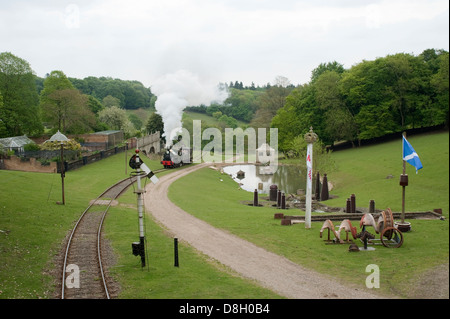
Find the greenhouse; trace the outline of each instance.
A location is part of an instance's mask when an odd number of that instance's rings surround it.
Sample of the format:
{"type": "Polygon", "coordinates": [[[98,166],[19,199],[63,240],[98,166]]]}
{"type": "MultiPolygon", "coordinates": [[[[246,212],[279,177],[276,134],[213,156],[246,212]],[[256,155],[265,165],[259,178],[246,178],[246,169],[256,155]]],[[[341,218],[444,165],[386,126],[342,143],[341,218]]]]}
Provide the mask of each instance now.
{"type": "Polygon", "coordinates": [[[20,136],[4,138],[0,138],[0,147],[7,151],[14,151],[17,153],[23,153],[24,151],[24,146],[28,144],[34,144],[36,143],[27,137],[27,136],[23,135],[25,136],[20,136]]]}

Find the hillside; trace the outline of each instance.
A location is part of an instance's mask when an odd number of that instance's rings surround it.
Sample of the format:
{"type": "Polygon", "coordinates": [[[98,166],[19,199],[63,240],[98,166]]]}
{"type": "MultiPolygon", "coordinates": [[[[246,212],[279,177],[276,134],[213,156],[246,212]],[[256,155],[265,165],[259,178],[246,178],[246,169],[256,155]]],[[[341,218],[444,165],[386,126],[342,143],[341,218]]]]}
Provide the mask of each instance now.
{"type": "MultiPolygon", "coordinates": [[[[399,139],[382,144],[351,149],[332,153],[332,157],[337,165],[337,171],[328,173],[328,178],[334,185],[333,195],[339,198],[328,201],[327,205],[345,207],[346,200],[351,194],[355,194],[357,199],[357,206],[366,207],[371,199],[375,200],[377,208],[382,209],[389,207],[394,211],[401,211],[401,188],[399,184],[399,177],[402,172],[402,147],[401,136],[399,139]]],[[[423,167],[416,175],[414,166],[406,164],[406,172],[409,176],[409,184],[406,188],[406,211],[426,211],[441,207],[448,217],[449,204],[449,131],[411,136],[407,138],[420,157],[423,167]]]]}

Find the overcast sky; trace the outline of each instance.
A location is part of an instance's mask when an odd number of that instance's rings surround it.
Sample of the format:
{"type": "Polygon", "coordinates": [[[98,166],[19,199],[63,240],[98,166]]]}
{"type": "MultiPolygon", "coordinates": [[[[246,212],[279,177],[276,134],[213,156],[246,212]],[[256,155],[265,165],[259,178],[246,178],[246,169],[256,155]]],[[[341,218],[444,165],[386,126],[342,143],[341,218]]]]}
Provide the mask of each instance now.
{"type": "Polygon", "coordinates": [[[148,87],[162,76],[185,69],[205,81],[215,82],[243,81],[244,85],[273,83],[277,76],[285,76],[295,85],[309,82],[311,71],[321,63],[336,61],[348,68],[362,61],[402,52],[418,55],[425,49],[432,48],[449,50],[449,0],[303,0],[126,0],[34,1],[28,0],[0,1],[0,52],[8,51],[28,61],[37,75],[42,77],[53,70],[62,70],[68,77],[107,76],[128,80],[138,80],[148,87]]]}

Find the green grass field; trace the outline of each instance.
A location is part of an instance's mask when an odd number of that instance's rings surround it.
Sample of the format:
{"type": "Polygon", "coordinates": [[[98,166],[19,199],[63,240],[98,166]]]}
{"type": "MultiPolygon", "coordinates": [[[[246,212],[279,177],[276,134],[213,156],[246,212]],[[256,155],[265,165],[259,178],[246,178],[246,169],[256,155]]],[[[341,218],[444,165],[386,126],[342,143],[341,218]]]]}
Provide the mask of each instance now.
{"type": "MultiPolygon", "coordinates": [[[[329,179],[335,186],[334,194],[340,198],[331,200],[327,204],[345,207],[346,200],[351,194],[355,194],[357,199],[357,206],[368,207],[371,199],[375,200],[377,208],[382,209],[389,207],[394,211],[401,212],[402,195],[401,186],[399,186],[400,175],[402,171],[401,137],[398,141],[393,141],[376,146],[368,146],[359,148],[355,150],[341,151],[332,154],[338,167],[337,171],[329,174],[329,179]],[[388,180],[389,175],[394,177],[388,180]]],[[[412,136],[407,138],[419,155],[424,168],[416,173],[414,167],[407,163],[406,172],[409,177],[409,184],[406,188],[406,211],[428,211],[437,208],[442,208],[447,217],[449,210],[449,133],[445,132],[412,136]]]]}
{"type": "MultiPolygon", "coordinates": [[[[408,297],[413,293],[417,281],[424,272],[437,265],[448,262],[449,240],[448,221],[434,220],[411,220],[413,231],[404,234],[404,243],[400,249],[390,249],[380,246],[373,252],[347,253],[348,245],[325,245],[318,235],[323,222],[313,224],[311,229],[305,230],[303,223],[287,227],[280,225],[280,220],[273,220],[274,209],[249,207],[240,202],[252,200],[252,194],[238,189],[237,184],[226,176],[210,169],[203,169],[177,181],[171,186],[169,194],[171,200],[190,213],[219,228],[225,229],[239,236],[284,256],[295,262],[363,287],[367,274],[364,269],[370,264],[378,264],[381,274],[380,293],[403,297],[408,297]]],[[[329,180],[335,184],[332,194],[339,197],[326,202],[331,206],[345,207],[346,198],[353,193],[357,196],[357,204],[369,206],[369,199],[374,199],[378,208],[384,209],[390,207],[395,211],[401,211],[401,189],[398,178],[402,169],[401,141],[338,152],[332,154],[338,166],[338,171],[329,175],[329,180]],[[389,173],[397,177],[393,179],[385,179],[389,173]]],[[[412,137],[410,141],[421,158],[424,168],[416,175],[414,169],[408,168],[407,172],[410,176],[410,184],[407,188],[407,211],[423,211],[441,207],[448,219],[449,181],[448,168],[449,159],[448,152],[448,132],[412,137]]],[[[299,210],[291,210],[288,215],[299,215],[303,213],[299,210]]],[[[354,225],[359,227],[359,223],[353,221],[354,225]]]]}
{"type": "MultiPolygon", "coordinates": [[[[7,171],[0,170],[0,299],[19,299],[52,298],[54,294],[55,284],[50,272],[59,266],[54,264],[54,258],[58,253],[66,235],[73,227],[76,221],[92,200],[114,183],[127,177],[125,173],[125,154],[121,153],[103,160],[66,173],[65,184],[66,205],[57,205],[56,201],[61,201],[61,182],[60,175],[7,171]]],[[[133,192],[133,187],[129,189],[120,199],[120,205],[110,209],[104,224],[106,235],[111,242],[117,257],[117,263],[112,269],[112,275],[120,281],[122,288],[119,298],[160,298],[164,299],[185,298],[280,298],[276,294],[234,274],[234,273],[180,242],[179,244],[180,268],[173,267],[173,237],[147,217],[146,222],[149,262],[148,268],[141,269],[140,259],[132,255],[131,243],[138,240],[138,222],[136,206],[136,196],[133,192]]],[[[144,160],[153,171],[163,166],[158,161],[144,160]]],[[[129,166],[126,173],[130,173],[129,166]]]]}
{"type": "Polygon", "coordinates": [[[0,231],[0,260],[0,298],[51,298],[52,282],[51,277],[47,275],[48,270],[54,267],[52,259],[57,252],[66,234],[71,228],[92,199],[94,199],[115,182],[126,177],[124,171],[124,155],[120,154],[72,172],[67,172],[65,180],[65,195],[66,205],[57,205],[56,202],[62,200],[60,175],[11,171],[0,170],[0,231]]]}
{"type": "MultiPolygon", "coordinates": [[[[420,276],[433,266],[448,262],[449,240],[448,221],[432,220],[411,220],[413,231],[405,234],[405,242],[399,250],[379,247],[373,252],[347,253],[348,245],[328,246],[319,237],[320,223],[313,223],[312,230],[305,230],[302,224],[281,227],[279,220],[273,220],[274,209],[243,206],[240,201],[251,200],[252,194],[238,189],[237,183],[212,169],[202,169],[175,182],[170,189],[170,198],[185,210],[217,227],[222,228],[301,264],[360,286],[364,285],[366,276],[365,267],[369,264],[380,265],[381,293],[408,297],[420,276]]],[[[112,184],[126,177],[125,170],[127,162],[124,152],[66,174],[66,206],[56,205],[61,199],[61,181],[59,175],[5,171],[0,172],[0,298],[53,298],[54,286],[50,271],[56,267],[53,262],[67,233],[90,202],[112,184]]],[[[281,298],[274,293],[238,276],[230,270],[180,242],[180,268],[173,267],[173,237],[147,216],[146,223],[149,258],[149,269],[140,269],[140,259],[131,254],[131,243],[138,239],[138,224],[135,195],[131,187],[119,200],[120,205],[111,209],[105,221],[105,232],[117,256],[117,262],[111,273],[122,285],[121,298],[231,298],[281,298]]],[[[349,195],[355,192],[358,206],[363,206],[374,198],[378,208],[390,207],[397,212],[400,208],[401,190],[397,180],[401,170],[400,152],[396,143],[386,144],[333,153],[339,170],[328,175],[335,188],[331,193],[339,197],[329,201],[329,205],[342,206],[349,195]],[[394,179],[384,179],[389,174],[394,175],[394,179]]],[[[441,208],[448,219],[448,162],[449,136],[447,132],[410,137],[410,141],[421,158],[424,168],[416,175],[413,168],[407,168],[411,183],[407,188],[407,211],[419,211],[441,208]]],[[[144,160],[153,171],[161,167],[159,161],[144,160]]]]}

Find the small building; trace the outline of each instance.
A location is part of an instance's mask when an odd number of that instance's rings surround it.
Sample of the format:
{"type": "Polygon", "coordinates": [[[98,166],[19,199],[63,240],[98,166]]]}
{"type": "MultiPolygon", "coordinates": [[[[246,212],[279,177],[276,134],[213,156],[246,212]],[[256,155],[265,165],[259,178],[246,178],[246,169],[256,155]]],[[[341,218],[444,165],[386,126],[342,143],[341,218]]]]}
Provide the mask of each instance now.
{"type": "Polygon", "coordinates": [[[22,136],[11,137],[5,138],[1,138],[0,141],[0,147],[4,149],[4,150],[13,151],[17,153],[15,154],[22,154],[24,151],[24,146],[28,144],[34,144],[36,143],[25,135],[22,136]]]}
{"type": "Polygon", "coordinates": [[[124,141],[124,135],[123,131],[117,130],[108,130],[106,131],[102,131],[89,134],[85,134],[80,136],[84,141],[80,143],[85,149],[91,150],[106,150],[114,147],[124,141]]]}

